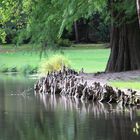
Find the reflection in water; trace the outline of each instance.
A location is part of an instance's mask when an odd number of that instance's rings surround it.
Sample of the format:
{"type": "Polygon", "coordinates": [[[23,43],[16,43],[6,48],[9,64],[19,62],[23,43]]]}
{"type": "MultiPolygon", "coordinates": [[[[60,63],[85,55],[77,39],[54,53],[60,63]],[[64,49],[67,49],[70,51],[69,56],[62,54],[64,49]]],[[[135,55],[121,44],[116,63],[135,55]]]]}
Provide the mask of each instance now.
{"type": "Polygon", "coordinates": [[[39,102],[43,104],[45,110],[48,111],[55,111],[59,110],[60,114],[64,111],[65,112],[71,112],[75,113],[72,116],[76,118],[73,118],[73,124],[76,125],[77,130],[73,132],[79,133],[78,134],[82,132],[80,131],[83,126],[80,124],[84,124],[85,128],[85,132],[83,129],[83,132],[82,137],[75,138],[78,139],[90,139],[89,135],[90,135],[95,139],[133,139],[131,138],[136,139],[140,138],[140,137],[135,136],[135,134],[133,134],[133,127],[136,121],[140,121],[139,117],[137,116],[140,110],[136,107],[126,108],[122,108],[122,106],[120,105],[103,104],[98,102],[97,103],[89,102],[80,102],[82,101],[74,98],[63,97],[43,94],[39,94],[41,95],[36,95],[39,102]]]}
{"type": "Polygon", "coordinates": [[[6,75],[3,79],[0,79],[0,140],[62,140],[119,140],[136,140],[140,139],[140,135],[133,132],[133,128],[137,128],[140,123],[140,111],[136,107],[132,108],[123,108],[119,105],[101,104],[102,103],[84,102],[71,98],[52,96],[42,94],[34,96],[33,91],[25,91],[25,89],[29,89],[33,87],[34,81],[23,77],[24,78],[13,77],[9,78],[8,79],[6,75]],[[16,96],[11,95],[11,91],[13,91],[12,94],[19,92],[16,96]],[[24,91],[27,96],[22,96],[23,92],[24,91]]]}
{"type": "Polygon", "coordinates": [[[121,104],[110,104],[108,103],[104,104],[100,102],[96,102],[82,101],[78,99],[71,97],[60,96],[44,94],[40,94],[36,95],[37,100],[41,102],[39,103],[43,103],[44,107],[45,107],[46,111],[51,110],[55,111],[56,110],[59,108],[60,108],[65,111],[76,111],[81,114],[92,114],[96,119],[101,117],[99,116],[102,115],[106,118],[110,117],[115,114],[122,115],[122,114],[130,117],[130,118],[132,121],[135,116],[134,115],[137,110],[137,107],[124,108],[121,104]]]}
{"type": "Polygon", "coordinates": [[[135,135],[139,135],[140,126],[138,122],[136,122],[134,129],[133,127],[133,132],[137,134],[135,135]]]}

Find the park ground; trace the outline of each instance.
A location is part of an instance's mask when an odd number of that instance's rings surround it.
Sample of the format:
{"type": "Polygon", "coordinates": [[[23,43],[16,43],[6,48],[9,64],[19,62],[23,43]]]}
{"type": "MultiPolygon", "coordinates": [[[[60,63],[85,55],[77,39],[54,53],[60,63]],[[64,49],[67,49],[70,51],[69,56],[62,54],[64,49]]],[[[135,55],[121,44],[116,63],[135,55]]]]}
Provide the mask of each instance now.
{"type": "Polygon", "coordinates": [[[127,88],[140,89],[140,78],[139,71],[129,72],[110,74],[102,74],[98,76],[95,77],[93,73],[99,72],[103,72],[105,69],[109,55],[111,49],[107,48],[107,44],[79,44],[77,45],[73,45],[72,47],[62,48],[58,50],[53,51],[51,50],[46,51],[46,55],[45,53],[41,59],[40,57],[40,48],[36,46],[28,45],[24,45],[17,47],[13,45],[1,45],[0,48],[0,72],[3,73],[12,72],[16,72],[30,74],[37,72],[37,70],[41,62],[48,59],[48,58],[54,54],[62,54],[68,58],[71,62],[71,67],[76,70],[79,71],[83,68],[84,68],[85,73],[90,73],[89,78],[92,77],[97,80],[106,82],[116,87],[123,88],[127,88]]]}

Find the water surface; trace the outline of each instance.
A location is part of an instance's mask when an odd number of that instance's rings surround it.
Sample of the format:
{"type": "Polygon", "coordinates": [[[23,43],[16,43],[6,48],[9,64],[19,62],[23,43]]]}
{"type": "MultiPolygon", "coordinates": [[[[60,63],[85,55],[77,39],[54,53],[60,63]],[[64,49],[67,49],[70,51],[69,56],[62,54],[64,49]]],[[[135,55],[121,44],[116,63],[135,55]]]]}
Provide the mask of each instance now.
{"type": "Polygon", "coordinates": [[[62,97],[58,97],[45,95],[34,95],[33,88],[34,80],[29,77],[27,77],[16,75],[13,76],[9,75],[0,75],[0,140],[140,140],[140,128],[140,110],[134,107],[132,108],[125,108],[125,109],[120,106],[106,104],[87,102],[83,102],[69,98],[62,97]]]}

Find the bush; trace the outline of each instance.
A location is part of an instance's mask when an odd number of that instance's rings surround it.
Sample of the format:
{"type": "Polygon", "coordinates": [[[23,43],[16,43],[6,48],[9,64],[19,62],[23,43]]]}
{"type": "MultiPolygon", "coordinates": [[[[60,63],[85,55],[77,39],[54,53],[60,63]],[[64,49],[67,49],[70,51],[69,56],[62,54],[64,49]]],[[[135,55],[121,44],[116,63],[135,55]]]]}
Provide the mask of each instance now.
{"type": "Polygon", "coordinates": [[[33,74],[37,73],[38,69],[38,67],[32,67],[32,68],[29,73],[29,74],[33,74]]]}
{"type": "Polygon", "coordinates": [[[20,68],[18,70],[18,68],[14,66],[14,68],[12,65],[12,67],[4,65],[1,65],[0,67],[0,71],[1,73],[12,72],[20,72],[24,74],[32,74],[37,73],[38,69],[38,67],[36,66],[32,66],[27,64],[26,66],[26,64],[24,65],[20,68]]]}
{"type": "Polygon", "coordinates": [[[39,70],[39,72],[43,74],[47,74],[48,72],[57,71],[61,69],[65,64],[66,67],[70,67],[70,60],[64,56],[62,55],[53,55],[53,56],[42,62],[41,62],[39,70]]]}
{"type": "Polygon", "coordinates": [[[8,71],[11,72],[18,72],[17,67],[11,67],[13,68],[9,68],[8,71]]]}
{"type": "Polygon", "coordinates": [[[21,68],[21,72],[24,74],[32,74],[37,73],[37,69],[39,68],[35,67],[34,67],[30,65],[25,65],[21,68]]]}
{"type": "Polygon", "coordinates": [[[72,44],[72,42],[67,39],[58,39],[60,40],[56,40],[58,41],[56,42],[58,46],[63,47],[70,47],[72,44]]]}
{"type": "Polygon", "coordinates": [[[0,68],[0,72],[3,73],[8,72],[8,67],[6,65],[2,65],[0,68]]]}

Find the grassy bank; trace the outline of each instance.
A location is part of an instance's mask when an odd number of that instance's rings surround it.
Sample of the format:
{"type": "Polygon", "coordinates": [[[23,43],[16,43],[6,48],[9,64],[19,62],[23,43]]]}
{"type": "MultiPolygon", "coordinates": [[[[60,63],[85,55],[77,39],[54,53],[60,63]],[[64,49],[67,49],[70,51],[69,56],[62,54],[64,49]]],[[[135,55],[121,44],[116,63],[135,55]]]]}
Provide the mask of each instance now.
{"type": "MultiPolygon", "coordinates": [[[[53,55],[54,54],[62,54],[67,57],[71,60],[71,66],[78,71],[83,67],[86,73],[87,72],[91,72],[104,71],[107,61],[109,56],[110,50],[105,48],[106,44],[79,44],[73,46],[69,48],[64,48],[60,50],[54,51],[49,51],[40,59],[39,54],[40,56],[40,48],[38,47],[33,47],[28,45],[24,45],[19,47],[15,47],[12,45],[8,45],[0,46],[0,72],[18,72],[22,73],[31,74],[37,72],[37,70],[39,66],[41,61],[48,59],[48,57],[53,55]]],[[[140,90],[140,85],[139,80],[134,80],[132,81],[111,81],[109,84],[115,87],[122,88],[131,88],[140,90]]]]}
{"type": "Polygon", "coordinates": [[[140,90],[140,82],[138,81],[132,80],[134,81],[114,81],[110,82],[110,85],[114,87],[126,89],[130,88],[128,89],[135,89],[140,90]]]}
{"type": "Polygon", "coordinates": [[[80,45],[75,45],[72,47],[68,48],[64,48],[60,50],[54,51],[49,51],[43,56],[41,60],[40,59],[39,54],[40,56],[40,52],[38,47],[34,48],[33,47],[28,45],[24,45],[19,47],[15,47],[11,45],[5,45],[0,47],[0,72],[6,72],[10,71],[14,72],[18,71],[19,72],[25,72],[29,73],[36,72],[39,65],[42,60],[46,59],[50,56],[54,54],[63,54],[71,60],[71,66],[78,71],[79,70],[83,67],[86,73],[87,72],[91,72],[104,71],[108,58],[110,49],[105,49],[105,44],[92,44],[88,45],[78,44],[80,45]]]}

